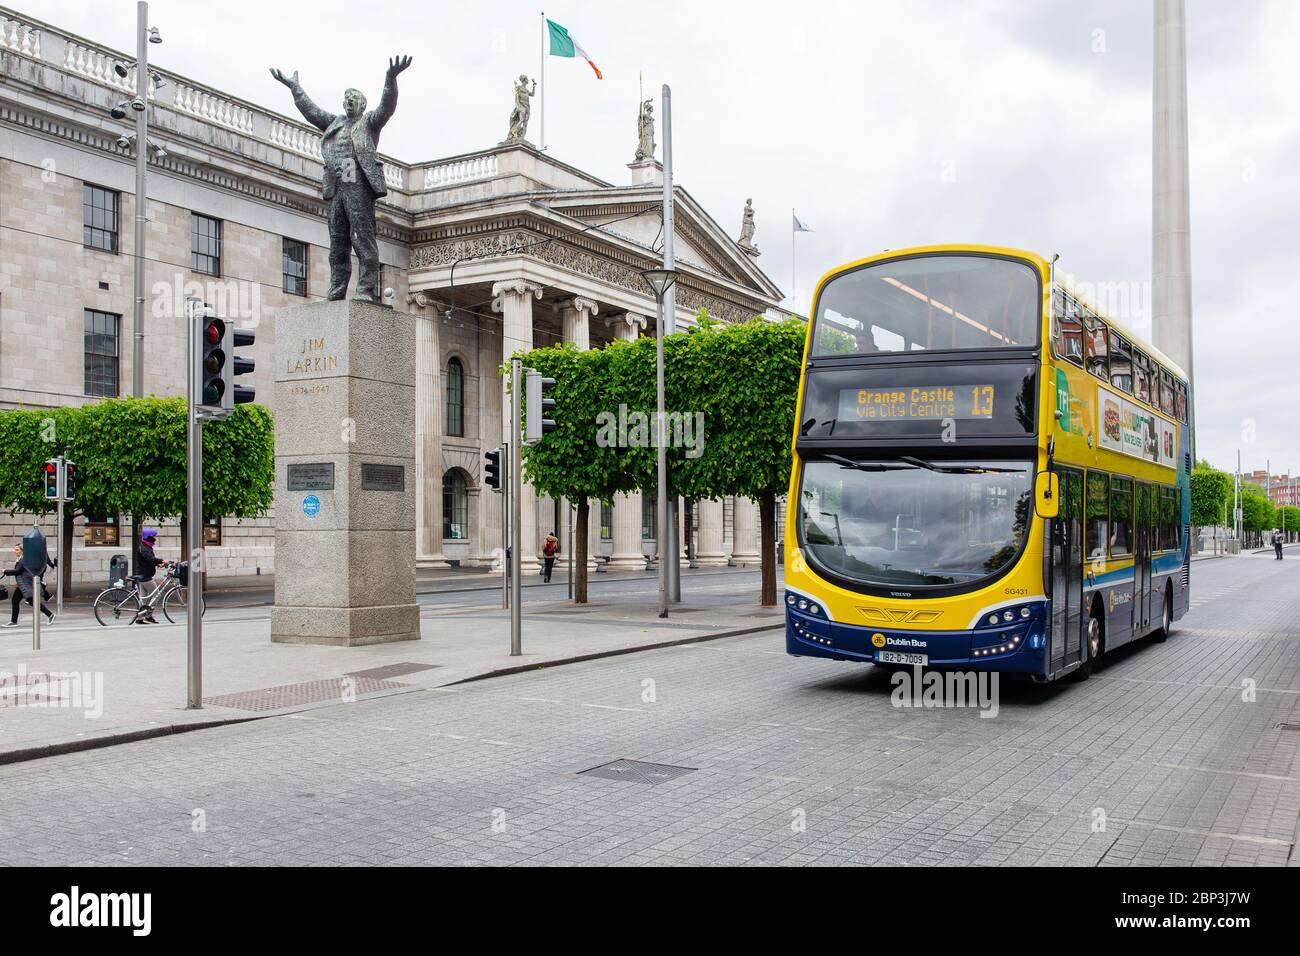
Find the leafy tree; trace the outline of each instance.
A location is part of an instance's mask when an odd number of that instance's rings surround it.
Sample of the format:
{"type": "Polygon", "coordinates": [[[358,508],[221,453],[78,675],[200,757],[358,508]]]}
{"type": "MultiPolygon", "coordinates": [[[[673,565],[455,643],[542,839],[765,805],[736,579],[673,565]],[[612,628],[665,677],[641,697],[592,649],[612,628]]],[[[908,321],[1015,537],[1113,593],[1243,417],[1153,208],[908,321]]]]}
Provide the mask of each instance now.
{"type": "Polygon", "coordinates": [[[570,343],[559,347],[534,350],[523,356],[524,364],[557,381],[551,393],[556,401],[556,428],[536,444],[523,448],[525,478],[542,493],[555,498],[567,498],[576,504],[574,603],[586,603],[589,595],[587,574],[590,513],[592,501],[609,501],[614,494],[635,490],[629,471],[621,464],[621,450],[606,441],[599,427],[602,413],[618,414],[617,402],[611,410],[607,392],[610,361],[624,345],[616,342],[609,349],[582,351],[570,343]]]}
{"type": "Polygon", "coordinates": [[[1202,462],[1193,471],[1190,477],[1191,505],[1191,520],[1193,525],[1200,526],[1219,525],[1224,521],[1225,509],[1232,497],[1234,480],[1232,476],[1202,462]]]}
{"type": "Polygon", "coordinates": [[[1262,491],[1249,484],[1242,484],[1242,520],[1244,531],[1258,533],[1273,528],[1275,524],[1275,507],[1262,491]]]}
{"type": "Polygon", "coordinates": [[[672,477],[674,491],[692,498],[715,498],[732,495],[756,499],[760,512],[762,563],[761,604],[776,605],[776,498],[788,491],[792,459],[791,444],[806,326],[795,318],[776,324],[757,317],[751,322],[727,325],[701,323],[684,337],[689,347],[671,369],[677,407],[701,414],[704,428],[699,458],[681,457],[672,477]]]}
{"type": "Polygon", "coordinates": [[[1276,523],[1279,528],[1284,529],[1288,536],[1300,532],[1300,508],[1293,505],[1287,505],[1277,509],[1276,523]]]}
{"type": "MultiPolygon", "coordinates": [[[[41,463],[66,448],[78,466],[78,490],[75,505],[65,510],[65,547],[70,540],[73,513],[112,512],[157,518],[182,516],[186,508],[186,404],[183,398],[108,399],[88,406],[0,412],[0,506],[10,511],[43,514],[55,510],[55,503],[44,499],[41,463]]],[[[204,425],[204,499],[209,514],[251,518],[266,513],[273,501],[274,447],[272,415],[264,406],[238,405],[229,419],[204,425]]],[[[64,569],[66,582],[70,580],[70,567],[64,569]]]]}

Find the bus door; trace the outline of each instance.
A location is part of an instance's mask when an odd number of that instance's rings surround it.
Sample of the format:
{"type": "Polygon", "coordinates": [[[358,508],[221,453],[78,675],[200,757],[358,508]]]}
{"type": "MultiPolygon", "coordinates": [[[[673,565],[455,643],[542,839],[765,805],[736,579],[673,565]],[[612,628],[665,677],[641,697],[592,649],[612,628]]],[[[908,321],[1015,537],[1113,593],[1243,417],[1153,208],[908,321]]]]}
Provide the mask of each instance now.
{"type": "Polygon", "coordinates": [[[1150,613],[1152,538],[1152,525],[1155,508],[1155,497],[1153,485],[1138,482],[1135,505],[1134,586],[1132,629],[1134,638],[1144,634],[1150,624],[1150,613]]]}
{"type": "Polygon", "coordinates": [[[1050,642],[1050,670],[1054,671],[1065,665],[1080,659],[1083,615],[1083,475],[1079,471],[1058,467],[1060,504],[1058,517],[1050,522],[1051,559],[1050,570],[1052,611],[1050,642]]]}

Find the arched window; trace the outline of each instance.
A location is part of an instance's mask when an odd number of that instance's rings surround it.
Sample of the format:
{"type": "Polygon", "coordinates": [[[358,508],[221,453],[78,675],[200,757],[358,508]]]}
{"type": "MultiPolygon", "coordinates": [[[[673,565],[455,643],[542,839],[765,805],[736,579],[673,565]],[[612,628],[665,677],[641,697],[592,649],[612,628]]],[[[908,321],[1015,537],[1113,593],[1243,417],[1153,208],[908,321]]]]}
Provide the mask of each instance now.
{"type": "Polygon", "coordinates": [[[456,437],[464,437],[464,368],[459,358],[453,357],[448,361],[446,379],[446,435],[456,437]]]}
{"type": "Polygon", "coordinates": [[[466,478],[460,469],[451,469],[444,475],[443,486],[443,538],[449,540],[459,540],[468,538],[468,498],[466,478]]]}

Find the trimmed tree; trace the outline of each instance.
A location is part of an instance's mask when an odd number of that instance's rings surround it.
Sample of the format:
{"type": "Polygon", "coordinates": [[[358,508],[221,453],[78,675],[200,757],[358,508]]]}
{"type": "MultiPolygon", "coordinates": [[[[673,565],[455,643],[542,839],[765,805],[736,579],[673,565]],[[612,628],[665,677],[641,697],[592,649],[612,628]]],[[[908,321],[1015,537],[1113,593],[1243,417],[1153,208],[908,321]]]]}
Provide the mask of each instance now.
{"type": "Polygon", "coordinates": [[[672,478],[674,490],[690,498],[747,497],[759,503],[762,565],[761,605],[776,605],[776,499],[788,491],[792,460],[791,444],[806,326],[794,318],[777,324],[758,318],[746,323],[725,325],[704,321],[684,336],[690,345],[671,369],[679,408],[702,415],[703,434],[698,457],[682,455],[672,478]]]}
{"type": "Polygon", "coordinates": [[[1225,508],[1232,496],[1233,477],[1202,462],[1193,471],[1190,477],[1191,509],[1191,520],[1194,526],[1216,526],[1224,522],[1225,508]]]}
{"type": "MultiPolygon", "coordinates": [[[[634,490],[631,476],[620,460],[620,450],[608,441],[600,425],[610,410],[607,394],[609,366],[623,343],[616,343],[606,350],[581,351],[569,342],[563,346],[534,350],[523,356],[524,364],[557,381],[553,391],[556,428],[535,445],[523,447],[524,477],[542,493],[554,498],[566,498],[576,504],[574,603],[587,603],[590,512],[592,501],[611,501],[613,494],[634,490]]],[[[617,418],[617,402],[612,413],[617,418]]]]}
{"type": "MultiPolygon", "coordinates": [[[[186,507],[186,404],[183,398],[110,399],[82,407],[0,412],[0,505],[10,511],[43,514],[55,511],[55,503],[44,499],[40,463],[67,448],[78,467],[78,493],[74,508],[65,509],[64,545],[70,545],[72,513],[113,512],[157,519],[184,515],[186,507]]],[[[274,456],[273,419],[264,405],[238,405],[228,420],[204,425],[204,499],[208,513],[253,518],[266,513],[273,501],[274,456]]],[[[70,584],[70,567],[64,569],[66,584],[70,584]]]]}

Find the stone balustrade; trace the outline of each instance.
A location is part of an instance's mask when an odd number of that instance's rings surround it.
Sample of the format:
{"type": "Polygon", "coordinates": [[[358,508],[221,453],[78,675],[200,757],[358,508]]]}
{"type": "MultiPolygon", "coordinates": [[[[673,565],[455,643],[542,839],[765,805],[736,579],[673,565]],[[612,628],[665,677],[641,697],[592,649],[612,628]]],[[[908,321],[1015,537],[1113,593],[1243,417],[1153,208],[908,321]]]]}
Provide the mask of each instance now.
{"type": "Polygon", "coordinates": [[[41,60],[41,34],[39,29],[10,18],[0,17],[0,47],[22,55],[41,60]]]}
{"type": "Polygon", "coordinates": [[[246,133],[252,133],[254,128],[253,111],[234,102],[184,84],[177,84],[173,107],[200,118],[246,133]]]}
{"type": "Polygon", "coordinates": [[[275,145],[290,151],[323,162],[320,134],[309,131],[307,128],[272,118],[270,125],[269,141],[275,145]]]}
{"type": "Polygon", "coordinates": [[[456,159],[425,167],[423,171],[423,189],[428,190],[437,189],[473,181],[491,178],[497,175],[497,158],[495,154],[489,154],[456,159]]]}

